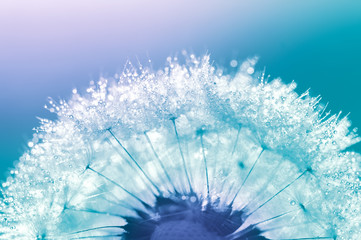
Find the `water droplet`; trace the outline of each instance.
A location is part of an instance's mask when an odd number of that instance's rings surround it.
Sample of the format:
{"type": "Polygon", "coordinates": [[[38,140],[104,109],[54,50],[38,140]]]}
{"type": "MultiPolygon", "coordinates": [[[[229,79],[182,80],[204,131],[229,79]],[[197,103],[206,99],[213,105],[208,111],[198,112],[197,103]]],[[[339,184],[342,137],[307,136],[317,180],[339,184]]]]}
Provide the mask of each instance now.
{"type": "Polygon", "coordinates": [[[248,75],[249,74],[253,74],[254,72],[254,68],[253,67],[249,67],[247,70],[248,75]]]}
{"type": "Polygon", "coordinates": [[[232,67],[237,67],[238,63],[236,60],[231,60],[230,65],[232,67]]]}

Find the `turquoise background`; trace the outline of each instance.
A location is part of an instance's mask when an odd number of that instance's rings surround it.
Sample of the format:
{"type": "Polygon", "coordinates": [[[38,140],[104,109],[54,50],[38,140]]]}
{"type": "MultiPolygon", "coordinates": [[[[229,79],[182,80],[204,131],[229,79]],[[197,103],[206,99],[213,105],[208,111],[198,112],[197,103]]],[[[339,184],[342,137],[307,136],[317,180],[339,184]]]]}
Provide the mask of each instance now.
{"type": "MultiPolygon", "coordinates": [[[[68,99],[73,88],[86,89],[90,80],[97,80],[100,75],[111,76],[122,69],[127,59],[144,63],[150,58],[154,69],[162,67],[167,56],[179,53],[184,49],[199,55],[208,52],[215,64],[230,67],[229,63],[233,58],[241,61],[248,57],[259,56],[258,69],[266,68],[266,72],[273,77],[280,77],[286,82],[297,81],[299,94],[311,87],[312,96],[322,95],[324,103],[329,102],[329,108],[334,114],[342,110],[345,116],[349,112],[354,127],[361,127],[360,93],[361,89],[361,1],[311,0],[294,1],[268,0],[204,0],[192,1],[100,0],[56,1],[36,0],[1,0],[0,6],[0,180],[5,180],[9,169],[27,148],[27,142],[31,139],[33,127],[39,126],[39,120],[35,117],[56,118],[43,108],[49,96],[55,99],[68,99]]],[[[356,144],[353,149],[361,151],[361,144],[356,144]]]]}

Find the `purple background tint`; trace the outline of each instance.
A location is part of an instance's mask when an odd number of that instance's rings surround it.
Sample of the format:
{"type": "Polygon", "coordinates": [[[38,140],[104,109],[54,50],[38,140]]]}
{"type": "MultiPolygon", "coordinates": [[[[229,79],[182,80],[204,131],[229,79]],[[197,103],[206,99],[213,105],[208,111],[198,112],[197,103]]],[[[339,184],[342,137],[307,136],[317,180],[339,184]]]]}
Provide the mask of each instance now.
{"type": "Polygon", "coordinates": [[[231,59],[243,60],[247,57],[257,55],[261,57],[259,68],[267,67],[267,72],[275,77],[280,76],[287,82],[295,79],[299,86],[301,92],[311,87],[315,95],[322,94],[326,102],[330,100],[330,108],[336,112],[342,109],[346,112],[350,112],[355,126],[361,126],[361,111],[357,100],[361,87],[360,69],[361,43],[361,2],[348,0],[305,0],[301,1],[277,0],[272,1],[264,0],[184,0],[180,1],[118,0],[61,0],[1,0],[0,6],[0,180],[5,178],[7,170],[20,155],[27,149],[26,144],[31,139],[32,129],[40,124],[35,116],[53,118],[56,117],[42,108],[49,96],[55,99],[68,98],[73,88],[84,89],[90,80],[96,80],[100,75],[111,76],[122,69],[126,59],[137,60],[145,64],[150,57],[155,70],[163,65],[167,56],[176,54],[185,49],[189,52],[198,54],[210,53],[216,65],[228,66],[231,59]]]}

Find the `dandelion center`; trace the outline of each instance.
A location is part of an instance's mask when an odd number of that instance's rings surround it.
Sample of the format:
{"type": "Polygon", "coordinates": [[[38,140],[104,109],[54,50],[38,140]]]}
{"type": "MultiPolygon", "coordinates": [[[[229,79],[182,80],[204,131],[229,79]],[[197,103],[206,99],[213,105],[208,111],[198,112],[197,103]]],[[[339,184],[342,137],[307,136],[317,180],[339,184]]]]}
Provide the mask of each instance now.
{"type": "Polygon", "coordinates": [[[205,200],[199,199],[193,195],[188,196],[164,197],[157,197],[156,204],[151,210],[152,214],[138,211],[138,217],[129,219],[127,225],[122,228],[126,231],[124,237],[128,240],[144,239],[157,240],[220,240],[229,238],[239,240],[251,238],[258,240],[266,240],[266,238],[259,235],[263,232],[255,227],[249,227],[236,233],[236,230],[242,226],[245,213],[242,211],[233,211],[231,206],[219,208],[208,203],[204,204],[205,200]]]}

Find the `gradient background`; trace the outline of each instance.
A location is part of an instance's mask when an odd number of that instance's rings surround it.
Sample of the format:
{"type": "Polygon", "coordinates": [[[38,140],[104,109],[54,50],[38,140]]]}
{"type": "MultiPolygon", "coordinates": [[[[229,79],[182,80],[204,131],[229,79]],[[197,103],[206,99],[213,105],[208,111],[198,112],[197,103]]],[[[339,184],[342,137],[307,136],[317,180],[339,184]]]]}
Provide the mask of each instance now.
{"type": "MultiPolygon", "coordinates": [[[[334,114],[342,110],[344,114],[349,113],[354,127],[361,127],[360,91],[361,87],[361,1],[343,0],[211,0],[154,1],[140,0],[42,0],[0,0],[0,181],[5,180],[9,169],[27,148],[27,142],[32,138],[32,128],[40,125],[37,117],[56,118],[43,108],[49,96],[56,100],[69,98],[72,88],[85,89],[91,80],[96,80],[101,76],[111,76],[122,69],[126,60],[139,58],[143,64],[150,58],[155,69],[162,67],[167,56],[179,53],[184,49],[198,55],[209,52],[216,65],[229,66],[229,62],[234,58],[240,61],[257,54],[260,58],[258,69],[266,68],[266,72],[273,77],[281,77],[286,84],[294,80],[298,83],[299,94],[310,87],[313,96],[321,94],[324,102],[329,102],[329,107],[334,114]]],[[[361,144],[357,144],[352,148],[361,151],[361,144]]]]}

